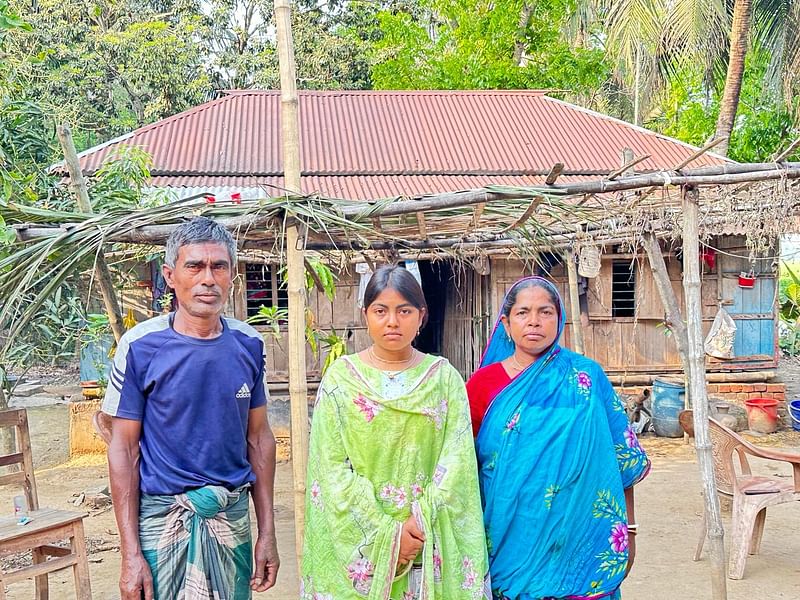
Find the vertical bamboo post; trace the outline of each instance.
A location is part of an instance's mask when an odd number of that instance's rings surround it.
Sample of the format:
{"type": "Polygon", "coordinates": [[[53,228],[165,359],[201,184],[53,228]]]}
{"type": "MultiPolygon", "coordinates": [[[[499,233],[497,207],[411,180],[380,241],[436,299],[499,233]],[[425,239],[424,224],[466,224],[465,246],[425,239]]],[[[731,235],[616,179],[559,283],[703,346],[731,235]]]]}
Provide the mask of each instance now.
{"type": "Polygon", "coordinates": [[[696,450],[701,471],[707,529],[710,549],[712,593],[712,600],[723,600],[727,598],[724,541],[724,533],[714,473],[714,464],[709,430],[705,362],[703,344],[699,244],[698,204],[699,194],[696,188],[683,188],[683,235],[684,269],[683,277],[687,319],[688,355],[690,397],[692,398],[696,450]]]}
{"type": "Polygon", "coordinates": [[[571,249],[566,252],[564,257],[567,265],[570,306],[570,316],[572,324],[571,330],[573,350],[580,354],[585,354],[583,332],[581,319],[577,270],[574,251],[571,249]]]}
{"type": "MultiPolygon", "coordinates": [[[[81,170],[77,154],[71,134],[70,127],[66,124],[62,124],[57,127],[57,133],[65,158],[65,162],[70,174],[70,186],[77,199],[77,203],[81,212],[91,215],[93,211],[89,197],[86,183],[81,170]]],[[[113,334],[118,343],[125,330],[111,275],[102,250],[96,257],[95,272],[113,334]]]]}
{"type": "MultiPolygon", "coordinates": [[[[308,417],[305,334],[305,311],[306,307],[303,238],[299,223],[295,222],[288,227],[286,235],[286,254],[288,277],[288,321],[289,387],[291,406],[291,443],[294,489],[295,536],[298,567],[301,561],[303,546],[306,475],[308,447],[308,417]]],[[[284,168],[284,187],[292,193],[301,193],[300,169],[299,112],[289,0],[275,0],[274,4],[281,84],[281,120],[282,152],[284,168]]]]}

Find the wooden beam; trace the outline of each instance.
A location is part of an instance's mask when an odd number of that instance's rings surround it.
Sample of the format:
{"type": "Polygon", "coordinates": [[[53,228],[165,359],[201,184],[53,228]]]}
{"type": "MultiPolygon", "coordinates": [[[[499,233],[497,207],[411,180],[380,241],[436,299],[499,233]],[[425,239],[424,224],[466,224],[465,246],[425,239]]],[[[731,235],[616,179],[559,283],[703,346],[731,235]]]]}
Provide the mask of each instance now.
{"type": "Polygon", "coordinates": [[[424,212],[417,212],[416,214],[419,231],[420,235],[422,239],[427,239],[428,237],[425,214],[424,212]]]}
{"type": "Polygon", "coordinates": [[[482,202],[475,205],[473,211],[472,221],[470,226],[470,230],[476,229],[483,213],[485,209],[486,203],[482,202]]]}
{"type": "Polygon", "coordinates": [[[665,324],[673,334],[684,370],[688,373],[688,364],[687,360],[688,342],[686,326],[683,320],[678,299],[674,292],[658,238],[653,232],[645,232],[643,236],[643,245],[646,252],[656,287],[659,294],[666,317],[665,324]]]}
{"type": "Polygon", "coordinates": [[[607,180],[611,181],[624,174],[634,166],[650,158],[651,156],[650,154],[646,154],[639,157],[630,159],[621,167],[608,175],[607,180]]]}
{"type": "MultiPolygon", "coordinates": [[[[369,218],[438,210],[549,195],[555,192],[562,196],[592,195],[610,192],[671,185],[722,185],[758,181],[800,179],[800,162],[777,165],[773,163],[735,164],[689,170],[684,170],[683,174],[657,173],[633,176],[614,181],[602,180],[541,187],[532,187],[521,190],[517,188],[501,191],[493,188],[420,196],[415,200],[375,203],[355,202],[337,208],[341,215],[350,220],[358,221],[369,218]]],[[[110,232],[106,239],[111,242],[150,243],[154,244],[163,243],[168,235],[178,224],[126,228],[122,231],[110,232]]],[[[61,235],[76,224],[65,224],[52,228],[23,225],[16,226],[18,238],[22,241],[61,235]]],[[[253,227],[271,220],[275,217],[252,214],[234,218],[238,227],[242,226],[240,219],[250,219],[253,227]]],[[[221,220],[226,228],[233,228],[228,222],[221,220]]],[[[476,207],[476,213],[483,212],[476,207]]]]}
{"type": "Polygon", "coordinates": [[[702,313],[699,244],[699,192],[695,189],[683,188],[683,236],[684,268],[683,279],[686,309],[688,342],[688,396],[692,402],[695,443],[700,468],[705,508],[705,519],[710,547],[712,591],[712,598],[727,598],[726,583],[727,579],[724,543],[724,532],[714,471],[714,460],[709,428],[709,417],[704,350],[703,346],[702,313]]]}
{"type": "Polygon", "coordinates": [[[558,163],[555,164],[547,175],[545,179],[545,185],[553,185],[556,181],[558,177],[562,174],[565,167],[564,163],[558,163]]]}
{"type": "MultiPolygon", "coordinates": [[[[769,381],[775,378],[778,373],[774,370],[759,370],[761,371],[725,372],[717,372],[707,373],[706,380],[709,383],[726,383],[759,382],[769,381]]],[[[660,374],[644,373],[629,373],[623,375],[613,374],[608,375],[609,381],[614,385],[651,385],[660,374]]]]}
{"type": "Polygon", "coordinates": [[[691,155],[676,165],[673,169],[675,171],[679,171],[695,160],[721,143],[726,139],[724,138],[717,138],[710,141],[691,155]]]}
{"type": "Polygon", "coordinates": [[[580,354],[585,354],[584,342],[580,308],[578,278],[576,263],[576,257],[573,250],[571,249],[564,253],[564,258],[567,266],[569,293],[569,303],[571,323],[571,336],[573,343],[573,350],[580,354]]]}
{"type": "MultiPolygon", "coordinates": [[[[76,196],[79,210],[84,213],[89,214],[94,212],[89,198],[87,186],[80,165],[69,126],[61,123],[57,128],[57,133],[65,158],[65,162],[70,174],[70,187],[76,196]]],[[[109,320],[110,326],[116,340],[118,343],[125,331],[118,301],[111,274],[101,248],[95,259],[95,273],[109,320]]]]}
{"type": "Polygon", "coordinates": [[[721,185],[741,183],[749,181],[764,181],[778,179],[800,179],[800,162],[778,166],[774,163],[766,163],[725,165],[686,170],[681,174],[663,172],[637,175],[617,180],[601,180],[553,185],[548,187],[511,188],[507,191],[500,191],[496,188],[471,190],[422,196],[413,199],[379,204],[355,203],[339,208],[346,218],[358,218],[379,216],[392,216],[423,211],[431,211],[470,205],[557,194],[561,196],[568,196],[640,189],[648,187],[677,186],[721,185]]]}
{"type": "Polygon", "coordinates": [[[773,162],[779,163],[783,161],[797,149],[800,145],[800,137],[791,143],[784,151],[776,155],[773,162]]]}
{"type": "MultiPolygon", "coordinates": [[[[289,382],[291,409],[291,430],[296,554],[299,565],[303,549],[308,441],[308,392],[306,366],[305,314],[306,308],[304,261],[304,238],[299,226],[296,222],[287,229],[286,238],[288,309],[288,340],[289,382]]],[[[289,0],[275,0],[274,7],[281,85],[281,118],[282,150],[284,169],[284,184],[290,193],[301,194],[300,148],[298,99],[291,22],[291,11],[289,0]]]]}
{"type": "MultiPolygon", "coordinates": [[[[691,155],[677,164],[672,170],[677,172],[679,171],[698,158],[718,145],[723,142],[725,138],[718,138],[710,141],[691,155]]],[[[658,186],[653,186],[641,192],[636,202],[640,202],[658,188],[658,186]]]]}

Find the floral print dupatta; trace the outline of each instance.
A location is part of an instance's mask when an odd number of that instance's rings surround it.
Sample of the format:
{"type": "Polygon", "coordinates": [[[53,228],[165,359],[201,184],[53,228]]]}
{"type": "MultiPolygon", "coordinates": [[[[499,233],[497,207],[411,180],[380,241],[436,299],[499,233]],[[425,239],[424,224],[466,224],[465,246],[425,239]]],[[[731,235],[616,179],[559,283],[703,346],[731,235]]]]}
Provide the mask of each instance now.
{"type": "MultiPolygon", "coordinates": [[[[597,363],[557,345],[565,324],[563,304],[554,285],[538,277],[559,299],[560,324],[556,341],[548,351],[504,388],[489,406],[476,441],[493,591],[495,598],[517,600],[615,598],[625,574],[628,558],[628,537],[624,490],[645,476],[650,463],[628,424],[627,416],[606,375],[597,363]]],[[[515,348],[498,319],[481,366],[501,361],[511,355],[515,348]]]]}
{"type": "Polygon", "coordinates": [[[417,366],[391,378],[354,356],[342,357],[328,369],[319,390],[313,416],[308,468],[306,517],[301,599],[306,600],[478,600],[491,597],[486,578],[488,568],[476,463],[466,391],[460,375],[445,359],[428,356],[417,366]],[[427,538],[423,549],[410,572],[395,573],[402,525],[413,514],[427,538]]]}

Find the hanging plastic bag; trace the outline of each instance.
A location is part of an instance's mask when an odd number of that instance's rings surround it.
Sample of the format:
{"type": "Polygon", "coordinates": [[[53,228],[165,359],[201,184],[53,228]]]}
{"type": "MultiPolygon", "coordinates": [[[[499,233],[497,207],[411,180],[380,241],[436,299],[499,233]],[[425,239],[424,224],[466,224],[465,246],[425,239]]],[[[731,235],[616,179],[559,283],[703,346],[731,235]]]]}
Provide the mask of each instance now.
{"type": "Polygon", "coordinates": [[[364,298],[367,285],[373,273],[369,265],[365,263],[357,263],[355,268],[356,272],[359,276],[359,287],[357,301],[358,308],[363,308],[364,298]]]}
{"type": "Polygon", "coordinates": [[[734,358],[733,349],[737,327],[734,321],[724,308],[720,307],[717,313],[704,343],[704,352],[710,356],[721,359],[730,359],[734,358]]]}

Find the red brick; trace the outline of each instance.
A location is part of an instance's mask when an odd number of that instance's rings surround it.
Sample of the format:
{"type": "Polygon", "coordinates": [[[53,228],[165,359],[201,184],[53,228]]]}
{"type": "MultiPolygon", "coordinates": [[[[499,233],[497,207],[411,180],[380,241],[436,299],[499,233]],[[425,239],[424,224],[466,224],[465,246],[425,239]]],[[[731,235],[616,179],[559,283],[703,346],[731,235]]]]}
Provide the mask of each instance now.
{"type": "Polygon", "coordinates": [[[755,384],[751,387],[753,387],[753,391],[758,392],[766,392],[767,390],[767,385],[763,383],[759,383],[761,384],[755,384]]]}
{"type": "Polygon", "coordinates": [[[748,399],[760,398],[764,395],[758,392],[751,392],[747,394],[748,399]]]}
{"type": "Polygon", "coordinates": [[[719,390],[719,385],[715,384],[707,384],[707,392],[710,393],[717,393],[719,390]]]}
{"type": "Polygon", "coordinates": [[[785,384],[767,384],[767,391],[770,392],[776,392],[785,393],[785,384]]]}
{"type": "Polygon", "coordinates": [[[742,401],[749,399],[749,395],[746,393],[740,393],[736,395],[737,400],[742,401]]]}
{"type": "Polygon", "coordinates": [[[785,401],[785,393],[778,392],[774,392],[776,393],[773,393],[773,399],[781,401],[785,401]]]}
{"type": "Polygon", "coordinates": [[[730,385],[726,384],[720,384],[718,387],[718,391],[721,393],[728,393],[732,391],[730,385]]]}
{"type": "Polygon", "coordinates": [[[730,390],[728,391],[738,393],[743,391],[742,389],[742,385],[740,384],[732,384],[729,386],[730,390]]]}

